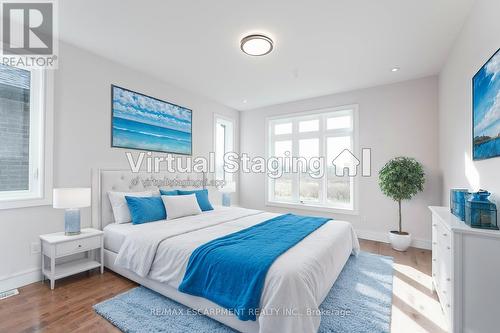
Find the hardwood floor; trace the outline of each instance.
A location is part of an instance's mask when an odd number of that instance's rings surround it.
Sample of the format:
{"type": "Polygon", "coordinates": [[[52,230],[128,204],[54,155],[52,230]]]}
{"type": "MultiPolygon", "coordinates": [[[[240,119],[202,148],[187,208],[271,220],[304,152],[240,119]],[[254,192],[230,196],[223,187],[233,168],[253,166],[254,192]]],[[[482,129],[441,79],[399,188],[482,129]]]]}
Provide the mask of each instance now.
{"type": "MultiPolygon", "coordinates": [[[[109,332],[119,332],[116,328],[93,311],[92,305],[102,301],[136,286],[136,284],[110,271],[106,270],[103,276],[95,272],[81,274],[57,281],[55,290],[50,290],[47,283],[36,283],[20,288],[20,295],[0,301],[0,332],[109,332]]],[[[394,281],[391,332],[428,332],[437,333],[446,332],[446,327],[443,315],[435,293],[431,292],[431,251],[412,248],[403,253],[392,250],[388,244],[371,241],[360,240],[362,250],[370,252],[394,257],[394,281]]]]}
{"type": "Polygon", "coordinates": [[[445,318],[436,294],[432,289],[431,274],[432,276],[432,256],[431,251],[414,248],[410,248],[405,252],[399,252],[392,249],[389,244],[365,240],[360,240],[361,250],[382,255],[391,256],[394,258],[393,295],[391,326],[391,332],[416,332],[445,333],[448,329],[445,318]]]}

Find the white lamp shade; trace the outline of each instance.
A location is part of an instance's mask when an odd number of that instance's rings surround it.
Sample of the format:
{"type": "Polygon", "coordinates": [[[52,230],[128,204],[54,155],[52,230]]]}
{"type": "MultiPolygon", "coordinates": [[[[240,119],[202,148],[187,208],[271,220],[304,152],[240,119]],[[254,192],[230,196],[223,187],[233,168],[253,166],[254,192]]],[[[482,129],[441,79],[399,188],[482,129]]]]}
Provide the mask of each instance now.
{"type": "Polygon", "coordinates": [[[91,188],[58,188],[53,190],[53,207],[60,209],[66,209],[87,207],[91,205],[91,188]]]}
{"type": "Polygon", "coordinates": [[[232,193],[236,192],[236,186],[235,182],[229,182],[224,185],[224,186],[219,189],[219,192],[224,193],[232,193]]]}

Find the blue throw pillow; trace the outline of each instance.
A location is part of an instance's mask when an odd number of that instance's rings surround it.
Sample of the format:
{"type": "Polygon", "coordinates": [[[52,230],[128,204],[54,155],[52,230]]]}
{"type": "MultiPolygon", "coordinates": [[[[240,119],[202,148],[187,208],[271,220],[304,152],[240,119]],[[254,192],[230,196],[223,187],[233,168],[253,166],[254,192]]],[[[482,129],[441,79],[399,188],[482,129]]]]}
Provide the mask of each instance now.
{"type": "Polygon", "coordinates": [[[203,189],[201,190],[192,190],[188,191],[182,190],[178,190],[178,194],[180,195],[184,195],[195,194],[197,199],[198,205],[199,205],[201,210],[203,211],[207,211],[212,210],[214,209],[211,204],[208,197],[208,191],[207,189],[203,189]]]}
{"type": "Polygon", "coordinates": [[[137,197],[125,196],[128,206],[132,220],[132,225],[141,224],[166,219],[166,211],[162,200],[160,196],[146,197],[137,197]]]}
{"type": "Polygon", "coordinates": [[[161,195],[174,196],[178,195],[179,194],[178,192],[180,191],[176,190],[164,190],[160,189],[160,191],[161,195]]]}

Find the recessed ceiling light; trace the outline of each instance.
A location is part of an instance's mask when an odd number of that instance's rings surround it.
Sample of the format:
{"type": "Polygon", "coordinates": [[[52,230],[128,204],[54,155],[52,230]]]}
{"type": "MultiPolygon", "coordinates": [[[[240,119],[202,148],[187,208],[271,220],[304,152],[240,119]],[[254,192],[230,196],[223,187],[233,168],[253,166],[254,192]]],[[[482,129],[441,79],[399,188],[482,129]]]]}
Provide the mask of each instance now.
{"type": "Polygon", "coordinates": [[[242,51],[246,54],[253,56],[262,56],[270,53],[273,49],[273,41],[269,37],[262,35],[255,34],[244,37],[241,41],[240,46],[242,51]]]}
{"type": "Polygon", "coordinates": [[[247,102],[247,100],[245,99],[241,102],[244,104],[248,103],[247,102]]]}
{"type": "Polygon", "coordinates": [[[396,72],[400,70],[400,67],[394,67],[394,69],[393,67],[391,71],[393,72],[396,72]]]}

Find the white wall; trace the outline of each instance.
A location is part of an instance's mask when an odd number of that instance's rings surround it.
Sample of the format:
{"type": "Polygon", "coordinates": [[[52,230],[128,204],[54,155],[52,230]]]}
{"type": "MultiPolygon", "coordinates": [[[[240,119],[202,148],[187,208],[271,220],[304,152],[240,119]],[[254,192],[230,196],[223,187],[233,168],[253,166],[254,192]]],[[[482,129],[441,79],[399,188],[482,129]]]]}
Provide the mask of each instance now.
{"type": "MultiPolygon", "coordinates": [[[[360,178],[359,215],[324,214],[335,218],[350,221],[358,231],[360,237],[386,241],[386,232],[397,228],[397,204],[386,197],[380,191],[378,185],[378,172],[385,163],[393,157],[402,155],[416,158],[424,165],[426,176],[425,191],[419,194],[410,202],[403,202],[403,228],[414,235],[416,246],[429,247],[431,237],[430,214],[426,206],[440,204],[441,186],[438,170],[437,120],[438,116],[437,81],[436,76],[422,79],[299,101],[280,105],[242,112],[240,119],[241,129],[240,150],[254,156],[265,156],[265,122],[267,117],[330,107],[352,104],[359,104],[359,128],[360,148],[372,148],[372,177],[360,178]]],[[[240,173],[240,204],[246,207],[279,211],[283,210],[265,206],[265,174],[246,174],[240,173]]]]}
{"type": "MultiPolygon", "coordinates": [[[[111,112],[110,85],[115,84],[188,107],[193,110],[193,156],[203,155],[212,150],[212,129],[213,113],[218,113],[233,118],[236,122],[236,133],[238,133],[239,112],[233,110],[204,98],[142,74],[107,60],[66,44],[60,44],[60,67],[55,74],[55,106],[54,187],[91,186],[90,173],[91,168],[111,168],[126,169],[128,165],[125,154],[126,150],[110,147],[111,112]]],[[[25,283],[28,283],[39,277],[40,256],[30,254],[30,244],[38,241],[38,235],[63,230],[63,211],[44,206],[20,209],[0,210],[0,291],[25,283]]],[[[90,207],[82,210],[82,226],[90,226],[90,207]]]]}
{"type": "Polygon", "coordinates": [[[471,13],[453,47],[439,77],[439,124],[440,164],[443,174],[443,203],[449,202],[449,188],[464,187],[473,189],[482,188],[491,191],[498,204],[500,197],[500,157],[475,162],[471,162],[472,132],[472,79],[474,75],[500,46],[500,0],[477,0],[471,13]]]}

